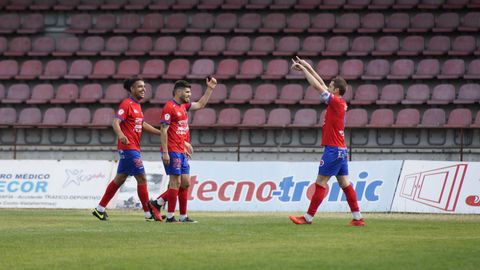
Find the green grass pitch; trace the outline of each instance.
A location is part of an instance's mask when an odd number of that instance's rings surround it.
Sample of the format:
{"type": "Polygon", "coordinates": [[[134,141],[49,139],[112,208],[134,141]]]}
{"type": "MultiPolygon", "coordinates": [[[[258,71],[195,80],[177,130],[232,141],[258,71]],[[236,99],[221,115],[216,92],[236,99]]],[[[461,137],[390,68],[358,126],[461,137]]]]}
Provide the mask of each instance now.
{"type": "Polygon", "coordinates": [[[288,220],[289,213],[234,213],[192,212],[191,217],[199,220],[198,224],[168,224],[156,222],[145,222],[140,211],[109,210],[110,220],[106,222],[99,221],[87,210],[28,210],[2,209],[0,213],[0,269],[389,269],[478,269],[480,265],[480,215],[422,215],[400,214],[365,214],[367,227],[349,227],[350,213],[319,213],[313,225],[295,225],[288,220]]]}

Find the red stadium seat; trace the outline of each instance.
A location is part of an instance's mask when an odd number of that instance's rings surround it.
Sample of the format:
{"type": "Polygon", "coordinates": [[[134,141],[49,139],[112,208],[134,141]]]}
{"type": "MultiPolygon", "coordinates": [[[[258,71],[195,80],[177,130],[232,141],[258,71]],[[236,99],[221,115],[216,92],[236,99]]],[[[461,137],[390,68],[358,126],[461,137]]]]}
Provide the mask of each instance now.
{"type": "Polygon", "coordinates": [[[396,118],[395,124],[392,125],[392,127],[399,128],[412,128],[417,127],[417,126],[420,122],[420,113],[417,109],[411,108],[407,108],[399,111],[396,118]]]}
{"type": "Polygon", "coordinates": [[[50,84],[38,84],[33,87],[31,97],[25,102],[28,104],[44,104],[53,99],[54,95],[54,89],[52,85],[50,84]]]}
{"type": "Polygon", "coordinates": [[[32,4],[32,5],[28,6],[30,7],[30,10],[40,10],[44,11],[45,10],[49,10],[53,8],[56,2],[56,0],[34,0],[32,4]]]}
{"type": "Polygon", "coordinates": [[[301,33],[307,31],[310,25],[310,15],[307,13],[293,13],[287,20],[287,25],[285,29],[283,31],[286,33],[301,33]]]}
{"type": "Polygon", "coordinates": [[[408,14],[406,13],[392,13],[386,20],[386,24],[384,28],[383,27],[383,32],[390,33],[398,33],[405,32],[408,27],[409,27],[410,23],[410,19],[408,14]]]}
{"type": "Polygon", "coordinates": [[[225,85],[226,84],[217,84],[217,85],[211,96],[208,103],[211,104],[217,104],[224,103],[227,97],[227,89],[225,85]]]}
{"type": "Polygon", "coordinates": [[[298,0],[296,5],[294,7],[295,9],[308,10],[314,9],[318,8],[322,1],[323,0],[298,0]]]}
{"type": "Polygon", "coordinates": [[[202,0],[197,6],[198,9],[203,10],[214,10],[218,8],[222,5],[224,1],[222,0],[202,0]]]}
{"type": "Polygon", "coordinates": [[[107,79],[112,77],[115,73],[116,66],[114,61],[109,59],[103,59],[105,60],[100,60],[95,63],[92,74],[87,77],[90,79],[107,79]]]}
{"type": "Polygon", "coordinates": [[[367,7],[370,2],[370,0],[347,0],[345,4],[344,2],[343,4],[344,0],[334,0],[334,2],[338,2],[339,5],[343,5],[343,8],[346,9],[362,9],[367,7]]]}
{"type": "Polygon", "coordinates": [[[259,30],[260,33],[278,33],[283,31],[286,27],[286,18],[285,14],[281,13],[269,13],[264,17],[262,26],[259,30]]]}
{"type": "Polygon", "coordinates": [[[124,7],[124,9],[129,10],[145,10],[152,0],[129,0],[127,4],[124,7]]]}
{"type": "Polygon", "coordinates": [[[189,10],[193,8],[198,4],[199,0],[177,0],[175,4],[172,5],[172,9],[177,10],[189,10]]]}
{"type": "Polygon", "coordinates": [[[480,99],[480,84],[468,83],[468,84],[464,84],[460,87],[457,99],[456,99],[452,102],[455,104],[473,104],[479,101],[480,99]]]}
{"type": "Polygon", "coordinates": [[[96,110],[95,110],[91,124],[88,126],[91,128],[103,129],[104,128],[110,128],[113,122],[113,121],[115,114],[114,110],[111,108],[100,108],[96,110]]]}
{"type": "Polygon", "coordinates": [[[435,22],[435,27],[431,30],[434,32],[452,32],[456,30],[460,23],[460,19],[458,13],[454,12],[449,12],[447,13],[443,13],[436,17],[435,22]]]}
{"type": "Polygon", "coordinates": [[[65,109],[60,107],[56,107],[54,108],[48,108],[45,112],[43,119],[43,121],[37,125],[38,127],[43,128],[54,128],[63,126],[67,119],[65,109]]]}
{"type": "Polygon", "coordinates": [[[429,87],[425,84],[415,84],[410,86],[407,90],[407,91],[405,99],[400,103],[407,105],[414,105],[425,104],[426,102],[430,97],[430,91],[429,87]]]}
{"type": "Polygon", "coordinates": [[[271,4],[273,0],[249,0],[247,4],[245,6],[246,9],[262,9],[266,8],[271,4]]]}
{"type": "Polygon", "coordinates": [[[26,60],[26,61],[22,63],[21,67],[20,72],[16,77],[15,75],[15,79],[20,80],[33,80],[37,78],[41,75],[43,70],[41,61],[39,60],[26,60]]]}
{"type": "Polygon", "coordinates": [[[444,4],[443,3],[443,8],[446,9],[460,9],[464,7],[468,4],[469,0],[446,0],[444,4]]]}
{"type": "Polygon", "coordinates": [[[440,65],[438,60],[436,59],[422,59],[417,65],[416,73],[411,77],[414,79],[433,79],[440,71],[440,65]]]}
{"type": "Polygon", "coordinates": [[[348,59],[342,63],[341,69],[340,76],[346,80],[355,80],[360,78],[363,74],[364,70],[363,61],[358,59],[348,59]]]}
{"type": "Polygon", "coordinates": [[[391,67],[390,73],[387,77],[387,79],[397,80],[402,79],[408,79],[413,75],[414,71],[414,64],[413,60],[409,59],[398,59],[393,62],[393,63],[391,67]]]}
{"type": "Polygon", "coordinates": [[[178,33],[183,31],[187,28],[188,22],[188,18],[186,14],[182,13],[173,13],[175,14],[170,14],[166,19],[165,27],[160,31],[163,33],[178,33]]]}
{"type": "MultiPolygon", "coordinates": [[[[462,23],[461,24],[458,28],[459,31],[470,32],[477,32],[480,28],[480,12],[467,12],[463,17],[462,23]]],[[[478,7],[476,8],[480,7],[480,3],[479,2],[478,7]]]]}
{"type": "Polygon", "coordinates": [[[236,108],[225,108],[220,111],[219,114],[215,127],[220,128],[234,128],[238,126],[241,122],[241,117],[240,110],[236,108]]]}
{"type": "Polygon", "coordinates": [[[55,10],[62,10],[60,11],[72,10],[77,6],[79,5],[80,1],[81,0],[58,0],[56,5],[52,8],[55,10]]]}
{"type": "Polygon", "coordinates": [[[311,19],[311,24],[307,31],[310,33],[324,33],[332,31],[332,30],[335,26],[335,15],[331,13],[322,13],[317,15],[311,19]]]}
{"type": "Polygon", "coordinates": [[[128,60],[123,60],[119,63],[118,67],[117,72],[113,77],[115,79],[126,79],[130,77],[138,75],[140,72],[140,64],[138,60],[135,60],[132,59],[128,60]]]}
{"type": "Polygon", "coordinates": [[[7,34],[14,33],[19,27],[20,29],[20,16],[17,14],[1,14],[0,17],[0,34],[7,34]]]}
{"type": "Polygon", "coordinates": [[[80,92],[80,96],[74,101],[77,103],[96,103],[102,98],[103,94],[102,86],[99,84],[86,84],[81,88],[80,92]]]}
{"type": "Polygon", "coordinates": [[[367,80],[381,80],[385,78],[389,73],[390,66],[389,65],[388,61],[383,59],[376,59],[372,60],[368,63],[365,75],[362,76],[362,79],[367,80]]]}
{"type": "Polygon", "coordinates": [[[438,80],[439,79],[457,79],[463,77],[463,76],[465,72],[465,62],[461,59],[449,59],[444,62],[442,66],[441,73],[437,75],[438,80]]]}
{"type": "Polygon", "coordinates": [[[25,108],[21,110],[17,121],[14,125],[15,128],[30,128],[36,126],[41,123],[42,118],[42,114],[39,108],[25,108]]]}
{"type": "Polygon", "coordinates": [[[119,34],[128,33],[132,33],[136,31],[136,29],[140,28],[141,23],[139,15],[138,15],[134,13],[126,13],[128,14],[123,14],[119,15],[118,22],[118,24],[113,30],[114,33],[121,33],[119,34]]]}
{"type": "Polygon", "coordinates": [[[444,0],[421,0],[417,7],[420,9],[437,9],[441,8],[442,4],[446,1],[444,0]]]}
{"type": "Polygon", "coordinates": [[[262,108],[250,108],[245,111],[245,112],[243,116],[243,120],[241,124],[238,126],[241,128],[253,128],[253,129],[261,127],[266,123],[266,113],[264,109],[262,108]]]}
{"type": "Polygon", "coordinates": [[[359,29],[358,30],[359,33],[375,33],[379,32],[383,29],[385,21],[384,15],[381,13],[369,13],[364,16],[363,17],[361,21],[361,25],[359,29]]]}
{"type": "Polygon", "coordinates": [[[30,89],[28,85],[26,84],[12,84],[8,89],[6,97],[2,100],[1,101],[2,103],[13,104],[19,104],[24,102],[28,99],[30,98],[30,89]]]}
{"type": "Polygon", "coordinates": [[[375,103],[378,98],[378,89],[376,85],[370,84],[361,84],[355,91],[355,95],[354,99],[350,101],[350,104],[355,105],[370,105],[375,103]]]}
{"type": "Polygon", "coordinates": [[[381,105],[392,105],[399,104],[404,98],[404,89],[402,85],[400,84],[388,84],[383,87],[381,91],[380,98],[380,99],[376,101],[376,104],[381,105]]]}
{"type": "Polygon", "coordinates": [[[278,41],[276,49],[273,53],[274,56],[292,56],[296,54],[300,49],[300,41],[298,37],[283,37],[278,41]]]}
{"type": "Polygon", "coordinates": [[[146,14],[143,18],[143,21],[141,25],[137,30],[138,33],[156,33],[160,32],[164,25],[164,18],[162,14],[156,13],[148,13],[150,14],[146,14]]]}
{"type": "Polygon", "coordinates": [[[474,36],[457,36],[453,42],[452,47],[450,51],[448,51],[448,55],[459,56],[466,56],[474,53],[474,52],[476,48],[476,41],[474,36]]]}
{"type": "Polygon", "coordinates": [[[254,98],[248,103],[255,105],[266,105],[271,104],[276,100],[278,93],[278,91],[276,85],[272,84],[262,84],[256,87],[254,98]]]}
{"type": "Polygon", "coordinates": [[[307,105],[318,105],[324,103],[323,100],[322,100],[319,92],[311,86],[309,86],[306,91],[304,98],[300,101],[300,104],[307,105]]]}
{"type": "Polygon", "coordinates": [[[88,60],[87,60],[78,59],[73,61],[70,67],[69,72],[68,74],[63,77],[66,79],[84,79],[91,75],[93,68],[93,64],[88,60]]]}
{"type": "Polygon", "coordinates": [[[162,83],[158,85],[153,99],[150,100],[150,103],[155,104],[164,104],[169,100],[173,98],[173,94],[172,94],[174,86],[172,83],[162,83]]]}
{"type": "Polygon", "coordinates": [[[476,116],[475,119],[474,123],[469,126],[472,128],[480,128],[480,111],[478,111],[476,116]]]}
{"type": "Polygon", "coordinates": [[[451,84],[441,84],[434,87],[432,93],[431,99],[427,101],[427,104],[436,105],[445,105],[451,103],[452,103],[455,98],[455,87],[451,84]]]}
{"type": "Polygon", "coordinates": [[[28,14],[23,16],[23,21],[22,25],[20,29],[17,29],[17,33],[20,34],[34,34],[39,32],[43,30],[44,24],[44,18],[42,14],[28,14]]]}
{"type": "Polygon", "coordinates": [[[235,33],[253,33],[257,31],[260,27],[262,23],[262,18],[260,14],[254,13],[245,13],[247,14],[243,14],[240,18],[237,26],[234,30],[235,33]]]}
{"type": "Polygon", "coordinates": [[[159,59],[150,59],[145,62],[143,68],[142,72],[140,75],[141,78],[146,79],[157,79],[161,77],[164,74],[165,70],[165,63],[163,60],[159,59]]]}
{"type": "Polygon", "coordinates": [[[394,36],[384,36],[380,38],[379,38],[376,43],[375,49],[372,53],[373,56],[389,56],[395,54],[399,49],[399,41],[398,37],[394,36]]]}
{"type": "Polygon", "coordinates": [[[69,28],[66,29],[65,32],[75,34],[80,34],[84,33],[90,29],[92,28],[92,19],[91,15],[86,13],[81,13],[83,14],[75,14],[70,17],[69,18],[69,22],[67,18],[67,24],[69,23],[69,28]]]}
{"type": "Polygon", "coordinates": [[[39,37],[34,40],[32,45],[32,49],[28,52],[28,56],[47,56],[51,54],[55,49],[55,39],[51,37],[39,37]]]}
{"type": "Polygon", "coordinates": [[[31,49],[31,42],[30,38],[26,37],[14,37],[9,43],[8,50],[4,52],[5,57],[6,56],[23,56],[27,54],[31,49]]]}
{"type": "Polygon", "coordinates": [[[366,36],[360,36],[353,39],[351,48],[347,53],[348,56],[366,56],[370,54],[373,51],[374,47],[374,41],[372,37],[366,36]]]}
{"type": "Polygon", "coordinates": [[[105,10],[118,10],[122,8],[127,4],[128,0],[102,0],[102,5],[101,3],[100,9],[105,10]]]}
{"type": "Polygon", "coordinates": [[[346,122],[345,127],[350,128],[358,128],[365,127],[368,123],[368,115],[366,110],[364,109],[352,109],[347,111],[346,116],[346,122]]]}
{"type": "Polygon", "coordinates": [[[274,51],[275,47],[275,41],[273,37],[271,36],[259,36],[254,39],[251,50],[247,52],[247,55],[252,56],[265,56],[270,54],[274,51]]]}
{"type": "Polygon", "coordinates": [[[224,37],[222,36],[209,36],[204,40],[202,50],[197,53],[201,56],[217,56],[226,51],[226,41],[224,37]]]}
{"type": "Polygon", "coordinates": [[[166,74],[162,76],[164,79],[168,79],[177,80],[185,78],[188,73],[189,73],[190,69],[190,64],[188,60],[186,59],[175,59],[169,62],[166,74]]]}
{"type": "Polygon", "coordinates": [[[87,108],[74,108],[69,112],[67,120],[63,125],[65,127],[75,128],[79,128],[88,126],[91,120],[91,113],[89,109],[87,108]]]}
{"type": "Polygon", "coordinates": [[[39,79],[44,80],[54,80],[63,78],[67,73],[67,64],[64,60],[59,59],[55,60],[51,60],[45,65],[44,74],[39,76],[39,79]]]}
{"type": "Polygon", "coordinates": [[[12,11],[26,10],[32,4],[33,0],[14,0],[16,1],[11,1],[8,4],[6,0],[5,3],[0,3],[0,8],[1,10],[1,6],[5,6],[5,10],[12,11]]]}
{"type": "Polygon", "coordinates": [[[255,79],[259,77],[260,77],[263,72],[263,64],[262,60],[258,59],[248,59],[241,63],[240,72],[239,74],[234,77],[237,79],[255,79]]]}
{"type": "Polygon", "coordinates": [[[447,53],[450,49],[450,38],[446,36],[433,36],[429,41],[426,50],[422,51],[424,55],[440,55],[447,54],[447,53]]]}
{"type": "Polygon", "coordinates": [[[416,35],[414,36],[408,36],[404,38],[400,48],[398,52],[397,50],[397,55],[402,56],[415,56],[421,54],[424,49],[424,37],[422,36],[416,35]]]}
{"type": "Polygon", "coordinates": [[[209,31],[210,29],[214,27],[214,18],[212,14],[208,13],[198,13],[194,14],[191,20],[192,20],[189,26],[186,30],[187,33],[205,33],[209,31]]]}
{"type": "Polygon", "coordinates": [[[393,110],[389,109],[378,109],[374,111],[373,112],[371,116],[370,123],[366,125],[366,127],[373,128],[384,128],[391,127],[394,123],[394,119],[393,110]]]}
{"type": "Polygon", "coordinates": [[[448,122],[444,125],[444,127],[451,128],[469,128],[472,123],[472,113],[469,109],[465,108],[456,108],[451,111],[448,118],[448,122]]]}
{"type": "Polygon", "coordinates": [[[325,60],[320,60],[316,66],[315,71],[319,74],[321,78],[325,80],[329,80],[333,78],[339,74],[339,68],[338,63],[336,60],[332,59],[323,59],[325,60]]]}
{"type": "Polygon", "coordinates": [[[246,54],[247,52],[250,48],[250,38],[246,36],[235,36],[229,40],[227,47],[227,51],[223,52],[224,55],[229,56],[238,56],[246,54]]]}
{"type": "Polygon", "coordinates": [[[275,104],[287,104],[289,105],[299,103],[299,101],[303,98],[304,92],[303,86],[299,84],[286,84],[288,85],[284,85],[280,91],[280,94],[279,98],[275,100],[275,104]]]}
{"type": "Polygon", "coordinates": [[[206,129],[210,128],[215,125],[216,121],[216,113],[214,109],[210,108],[203,108],[203,109],[196,111],[192,122],[189,126],[192,128],[199,129],[206,129]]]}
{"type": "Polygon", "coordinates": [[[82,10],[95,10],[100,9],[100,7],[103,2],[103,0],[81,0],[81,2],[77,7],[77,9],[82,10]]]}
{"type": "Polygon", "coordinates": [[[106,89],[104,98],[100,99],[100,103],[105,104],[118,104],[124,99],[128,97],[128,92],[124,89],[122,84],[111,84],[106,89]]]}
{"type": "Polygon", "coordinates": [[[344,14],[340,15],[339,19],[337,23],[337,24],[333,30],[334,33],[352,33],[356,31],[360,26],[360,18],[359,14],[355,13],[346,13],[348,14],[344,14]]]}
{"type": "Polygon", "coordinates": [[[424,111],[421,122],[418,126],[419,127],[431,128],[434,127],[441,127],[446,123],[445,118],[446,120],[446,114],[444,110],[439,108],[431,108],[424,111]]]}
{"type": "Polygon", "coordinates": [[[292,124],[288,125],[288,127],[295,128],[309,128],[314,127],[314,126],[317,122],[317,111],[313,109],[307,108],[303,108],[305,109],[299,109],[295,114],[294,119],[292,124]]]}
{"type": "Polygon", "coordinates": [[[186,36],[181,39],[178,49],[174,51],[174,55],[179,56],[192,56],[194,55],[201,50],[202,43],[201,40],[202,39],[198,36],[186,36]]]}
{"type": "Polygon", "coordinates": [[[265,128],[284,128],[288,126],[291,122],[291,113],[289,109],[285,108],[275,108],[270,111],[268,116],[268,120],[266,124],[262,126],[265,128]]]}
{"type": "Polygon", "coordinates": [[[288,74],[289,68],[289,64],[287,60],[281,59],[275,59],[268,62],[267,67],[265,73],[261,77],[262,79],[267,80],[275,80],[282,79],[288,74]]]}
{"type": "Polygon", "coordinates": [[[407,30],[407,32],[423,33],[426,32],[431,31],[435,24],[434,21],[434,17],[432,13],[418,13],[412,17],[410,22],[410,26],[407,30]]]}
{"type": "Polygon", "coordinates": [[[105,44],[105,42],[103,38],[99,36],[90,36],[85,38],[82,42],[80,50],[76,52],[77,55],[82,56],[93,56],[97,55],[102,51],[103,51],[105,44]]]}
{"type": "Polygon", "coordinates": [[[244,104],[250,101],[251,100],[253,95],[253,91],[251,85],[247,84],[235,84],[230,91],[230,93],[229,98],[224,102],[227,104],[244,104]]]}
{"type": "Polygon", "coordinates": [[[349,49],[349,39],[345,36],[334,36],[336,37],[329,38],[326,45],[326,50],[322,52],[323,57],[324,56],[340,56],[345,54],[349,49]]]}
{"type": "Polygon", "coordinates": [[[162,108],[150,107],[152,108],[148,108],[143,112],[144,116],[144,122],[145,122],[155,127],[160,127],[161,125],[161,120],[162,108]]]}
{"type": "Polygon", "coordinates": [[[11,79],[18,74],[18,69],[19,69],[17,61],[13,60],[0,60],[0,79],[5,80],[11,79]]]}
{"type": "Polygon", "coordinates": [[[100,55],[105,56],[118,56],[123,54],[128,48],[128,40],[126,36],[113,36],[108,39],[105,46],[105,50],[100,53],[100,55]]]}
{"type": "Polygon", "coordinates": [[[479,79],[480,77],[480,59],[475,59],[470,62],[468,66],[468,70],[463,77],[465,79],[479,79]]]}
{"type": "Polygon", "coordinates": [[[299,56],[317,56],[321,54],[325,49],[325,41],[323,37],[319,36],[309,36],[303,40],[302,47],[300,51],[298,53],[299,56]]]}
{"type": "Polygon", "coordinates": [[[152,50],[153,42],[151,37],[147,36],[137,36],[132,39],[131,39],[129,48],[125,53],[126,56],[141,56],[145,55],[151,51],[152,50]]]}
{"type": "Polygon", "coordinates": [[[54,99],[50,100],[50,103],[55,104],[68,104],[74,102],[78,97],[79,92],[78,87],[76,84],[70,83],[72,84],[63,84],[58,87],[56,94],[54,99]]]}
{"type": "Polygon", "coordinates": [[[0,115],[2,115],[2,117],[0,117],[0,128],[6,128],[11,127],[16,123],[17,119],[17,114],[15,108],[11,108],[3,107],[5,108],[0,108],[0,115]]]}
{"type": "Polygon", "coordinates": [[[149,53],[150,55],[155,56],[164,56],[171,55],[176,50],[177,46],[176,38],[172,36],[160,36],[155,42],[153,50],[149,53]]]}
{"type": "Polygon", "coordinates": [[[151,10],[169,10],[175,2],[175,1],[156,0],[155,0],[153,0],[148,7],[151,10]]]}
{"type": "Polygon", "coordinates": [[[52,53],[53,56],[60,56],[62,57],[67,56],[71,56],[80,49],[80,43],[77,37],[64,37],[56,40],[56,49],[52,53]]]}
{"type": "Polygon", "coordinates": [[[214,64],[213,60],[209,59],[196,59],[192,66],[192,69],[189,75],[187,75],[187,78],[192,79],[204,79],[208,77],[209,76],[213,75],[214,71],[214,64]]]}
{"type": "Polygon", "coordinates": [[[213,33],[228,33],[232,31],[237,25],[237,15],[233,13],[220,13],[219,15],[215,17],[215,21],[214,26],[210,31],[213,33]]]}
{"type": "Polygon", "coordinates": [[[229,79],[234,78],[236,74],[238,74],[239,69],[239,65],[238,60],[234,59],[224,59],[219,62],[216,73],[214,77],[218,79],[229,79]]]}
{"type": "Polygon", "coordinates": [[[419,4],[420,0],[396,0],[394,5],[393,6],[394,9],[411,9],[415,7],[419,4]]]}
{"type": "Polygon", "coordinates": [[[96,16],[96,22],[92,28],[88,30],[88,33],[101,34],[109,32],[113,30],[116,25],[116,15],[107,13],[103,13],[96,16]]]}

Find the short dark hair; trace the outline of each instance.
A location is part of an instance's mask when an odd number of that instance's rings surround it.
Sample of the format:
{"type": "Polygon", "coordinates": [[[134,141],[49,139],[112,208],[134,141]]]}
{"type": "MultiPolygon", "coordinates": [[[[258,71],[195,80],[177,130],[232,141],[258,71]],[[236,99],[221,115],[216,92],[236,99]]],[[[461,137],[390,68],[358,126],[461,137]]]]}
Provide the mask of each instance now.
{"type": "Polygon", "coordinates": [[[143,79],[139,77],[135,76],[136,77],[131,77],[125,80],[124,81],[123,85],[124,89],[125,89],[130,92],[131,91],[130,88],[138,81],[143,81],[143,79]]]}
{"type": "Polygon", "coordinates": [[[345,93],[347,88],[347,82],[342,77],[338,76],[333,79],[334,87],[339,89],[339,93],[342,97],[345,93]]]}
{"type": "Polygon", "coordinates": [[[190,83],[184,80],[177,80],[174,85],[173,94],[174,96],[176,91],[178,89],[191,88],[191,87],[190,83]]]}

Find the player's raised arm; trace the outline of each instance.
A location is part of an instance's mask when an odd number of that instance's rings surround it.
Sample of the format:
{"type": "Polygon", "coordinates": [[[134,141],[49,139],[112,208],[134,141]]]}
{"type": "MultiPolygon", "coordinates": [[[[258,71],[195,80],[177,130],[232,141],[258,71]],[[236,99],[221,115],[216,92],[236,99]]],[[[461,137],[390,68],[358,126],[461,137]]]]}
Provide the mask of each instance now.
{"type": "Polygon", "coordinates": [[[216,79],[212,77],[207,77],[206,80],[207,88],[204,94],[200,99],[198,102],[192,102],[192,104],[189,110],[193,111],[201,109],[205,107],[210,97],[213,92],[213,90],[216,86],[217,85],[217,81],[216,79]]]}
{"type": "Polygon", "coordinates": [[[296,59],[292,59],[293,62],[296,63],[301,64],[299,65],[304,66],[309,73],[325,88],[323,89],[328,89],[328,87],[320,76],[307,61],[296,56],[296,59]]]}
{"type": "Polygon", "coordinates": [[[129,143],[128,139],[122,131],[120,125],[120,124],[122,120],[118,118],[114,118],[112,125],[114,131],[118,137],[121,142],[125,145],[128,145],[129,143]]]}
{"type": "Polygon", "coordinates": [[[160,136],[162,135],[161,130],[158,129],[152,126],[146,122],[144,120],[143,124],[142,122],[143,130],[149,133],[160,136]]]}
{"type": "Polygon", "coordinates": [[[170,161],[170,159],[168,151],[168,133],[169,125],[167,124],[162,124],[160,131],[161,133],[160,138],[162,153],[162,160],[165,165],[169,165],[170,161]]]}
{"type": "Polygon", "coordinates": [[[299,63],[294,61],[294,64],[292,65],[292,69],[295,69],[303,72],[307,80],[311,86],[315,89],[321,94],[328,92],[328,88],[318,80],[309,72],[307,68],[299,63]]]}

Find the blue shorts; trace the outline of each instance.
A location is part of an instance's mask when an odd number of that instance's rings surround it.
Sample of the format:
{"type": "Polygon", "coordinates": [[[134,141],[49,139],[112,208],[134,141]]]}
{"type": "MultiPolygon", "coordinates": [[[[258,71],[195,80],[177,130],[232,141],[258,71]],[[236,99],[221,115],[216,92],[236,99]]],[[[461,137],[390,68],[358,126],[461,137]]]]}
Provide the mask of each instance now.
{"type": "Polygon", "coordinates": [[[188,159],[186,155],[184,153],[170,152],[169,151],[170,162],[168,166],[164,165],[165,171],[167,175],[173,175],[190,174],[190,167],[188,163],[188,159]]]}
{"type": "Polygon", "coordinates": [[[320,163],[318,175],[331,176],[344,175],[348,175],[348,152],[346,148],[342,148],[331,146],[325,146],[324,152],[320,163]]]}
{"type": "Polygon", "coordinates": [[[133,175],[145,174],[143,163],[141,156],[140,151],[136,150],[119,150],[120,159],[119,162],[117,170],[117,174],[126,174],[130,176],[133,175]]]}

